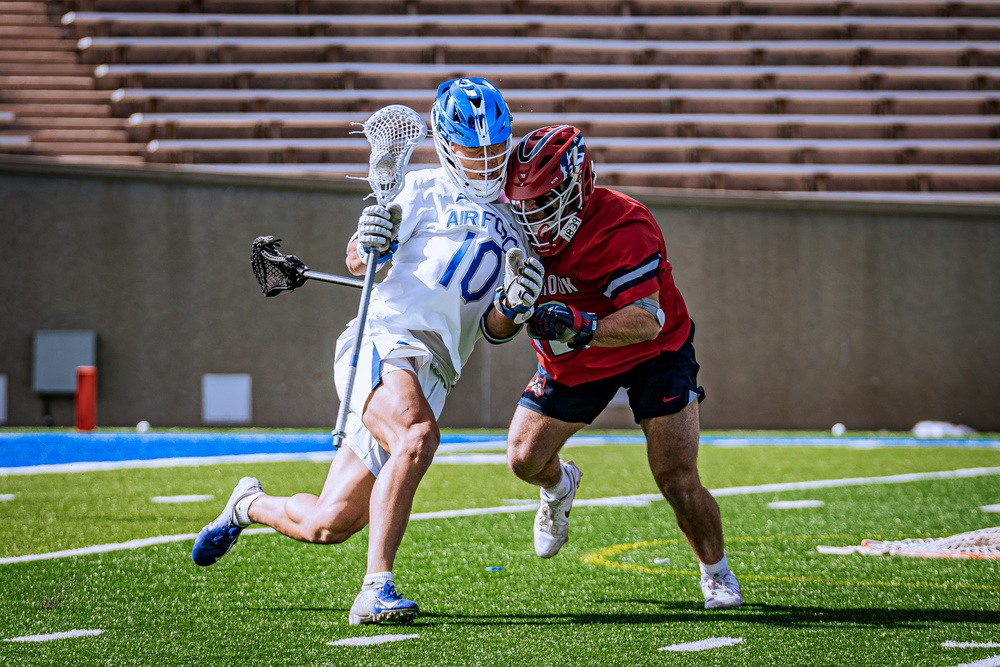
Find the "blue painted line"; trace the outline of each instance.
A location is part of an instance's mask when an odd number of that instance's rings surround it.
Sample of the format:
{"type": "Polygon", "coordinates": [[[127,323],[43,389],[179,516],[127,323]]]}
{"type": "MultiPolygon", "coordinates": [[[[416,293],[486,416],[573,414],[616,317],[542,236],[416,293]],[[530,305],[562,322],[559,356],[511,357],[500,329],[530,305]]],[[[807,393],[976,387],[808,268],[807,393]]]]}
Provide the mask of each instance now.
{"type": "MultiPolygon", "coordinates": [[[[77,433],[45,433],[0,434],[0,468],[5,468],[74,463],[109,462],[174,458],[230,456],[234,455],[330,452],[332,447],[332,437],[325,433],[299,434],[193,433],[187,434],[77,433]]],[[[1000,439],[946,438],[941,439],[753,436],[714,436],[704,435],[702,445],[726,447],[767,446],[816,446],[865,448],[888,447],[928,447],[1000,449],[1000,439]]],[[[468,451],[482,449],[503,449],[506,435],[462,434],[443,434],[441,451],[468,451]]],[[[608,436],[577,435],[567,444],[578,446],[613,444],[642,445],[645,441],[642,435],[608,436]]]]}
{"type": "MultiPolygon", "coordinates": [[[[332,436],[324,433],[310,434],[288,434],[194,433],[188,434],[72,433],[51,433],[0,434],[0,468],[88,462],[108,462],[189,457],[207,457],[236,455],[326,452],[332,451],[332,436]]],[[[502,449],[506,436],[448,435],[441,439],[454,447],[466,442],[496,441],[502,449]]]]}

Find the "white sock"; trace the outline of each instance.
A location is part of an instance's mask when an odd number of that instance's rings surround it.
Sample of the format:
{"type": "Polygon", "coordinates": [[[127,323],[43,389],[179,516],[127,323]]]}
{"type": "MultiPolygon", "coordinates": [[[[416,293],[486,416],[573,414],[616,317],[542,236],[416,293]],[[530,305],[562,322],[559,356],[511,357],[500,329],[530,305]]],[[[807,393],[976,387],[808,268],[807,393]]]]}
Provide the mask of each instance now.
{"type": "Polygon", "coordinates": [[[239,526],[244,527],[249,526],[252,522],[248,515],[250,505],[260,496],[265,495],[262,490],[244,497],[237,502],[233,511],[236,522],[239,526]]]}
{"type": "Polygon", "coordinates": [[[551,487],[543,487],[543,491],[549,499],[557,499],[562,498],[568,494],[572,487],[572,482],[564,466],[560,463],[560,468],[561,476],[559,482],[555,485],[551,487]]]}
{"type": "Polygon", "coordinates": [[[368,574],[365,575],[362,590],[381,588],[386,583],[393,583],[393,575],[391,571],[386,572],[380,572],[368,574]]]}
{"type": "Polygon", "coordinates": [[[711,565],[707,565],[699,562],[700,569],[703,576],[710,576],[720,572],[723,572],[729,570],[727,558],[724,552],[722,559],[717,563],[711,565]]]}

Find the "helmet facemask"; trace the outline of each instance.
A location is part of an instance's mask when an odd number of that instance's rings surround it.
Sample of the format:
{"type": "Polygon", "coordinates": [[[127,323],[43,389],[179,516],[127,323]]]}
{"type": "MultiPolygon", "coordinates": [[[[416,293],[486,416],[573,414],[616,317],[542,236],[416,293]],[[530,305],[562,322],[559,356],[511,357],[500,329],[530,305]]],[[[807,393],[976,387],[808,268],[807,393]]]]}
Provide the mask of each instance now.
{"type": "Polygon", "coordinates": [[[582,223],[583,212],[595,188],[593,166],[581,131],[573,126],[562,125],[541,128],[524,137],[511,154],[506,191],[515,220],[524,231],[530,244],[539,256],[552,256],[558,254],[574,236],[582,223]]]}
{"type": "Polygon", "coordinates": [[[578,170],[570,180],[565,181],[552,190],[536,198],[522,201],[511,199],[510,204],[515,220],[525,232],[531,245],[540,256],[554,255],[574,236],[581,223],[580,215],[584,206],[583,190],[578,170]]]}
{"type": "Polygon", "coordinates": [[[506,171],[508,157],[512,148],[512,139],[509,135],[506,141],[486,146],[464,146],[450,141],[436,132],[434,136],[435,147],[441,161],[455,183],[469,198],[478,203],[486,203],[495,201],[503,187],[506,171]]]}

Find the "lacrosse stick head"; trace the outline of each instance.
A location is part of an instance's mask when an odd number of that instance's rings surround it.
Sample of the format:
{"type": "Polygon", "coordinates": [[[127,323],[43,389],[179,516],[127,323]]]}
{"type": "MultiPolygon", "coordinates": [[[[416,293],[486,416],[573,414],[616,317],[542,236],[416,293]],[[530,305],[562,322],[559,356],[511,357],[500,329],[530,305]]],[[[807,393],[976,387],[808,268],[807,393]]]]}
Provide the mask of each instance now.
{"type": "Polygon", "coordinates": [[[422,117],[411,108],[401,105],[391,105],[375,111],[362,126],[362,131],[371,146],[368,181],[379,204],[385,204],[397,194],[403,185],[405,170],[413,151],[427,135],[427,127],[422,117]]]}
{"type": "Polygon", "coordinates": [[[292,291],[303,284],[307,278],[303,275],[307,268],[298,257],[291,255],[284,255],[278,249],[281,239],[270,236],[260,236],[253,241],[251,252],[251,266],[254,274],[265,296],[271,297],[292,291]]]}

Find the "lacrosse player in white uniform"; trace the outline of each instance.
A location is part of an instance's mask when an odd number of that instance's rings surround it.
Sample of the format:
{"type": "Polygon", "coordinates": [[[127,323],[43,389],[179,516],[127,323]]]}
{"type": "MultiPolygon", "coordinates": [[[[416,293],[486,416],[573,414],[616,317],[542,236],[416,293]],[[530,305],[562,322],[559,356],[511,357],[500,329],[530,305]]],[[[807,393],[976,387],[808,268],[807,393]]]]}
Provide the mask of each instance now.
{"type": "MultiPolygon", "coordinates": [[[[437,417],[480,335],[493,344],[511,341],[531,314],[542,285],[543,271],[539,260],[525,256],[526,245],[501,198],[507,161],[512,144],[510,112],[500,92],[488,80],[451,79],[439,87],[432,111],[433,137],[442,167],[407,173],[403,188],[392,204],[365,207],[348,247],[346,263],[352,274],[362,275],[374,250],[382,263],[391,258],[392,267],[384,280],[373,287],[349,408],[344,447],[336,453],[321,495],[267,496],[256,478],[241,479],[220,516],[201,531],[191,555],[198,565],[211,565],[224,555],[250,523],[262,523],[293,539],[316,543],[340,543],[369,524],[368,563],[362,588],[350,610],[349,623],[409,622],[418,615],[418,605],[397,593],[391,570],[410,515],[416,487],[429,466],[440,441],[437,417]]],[[[338,340],[334,376],[342,402],[359,323],[353,320],[338,340]]]]}

